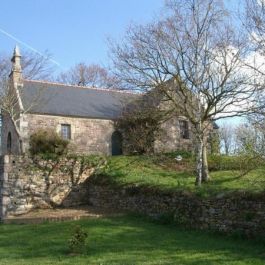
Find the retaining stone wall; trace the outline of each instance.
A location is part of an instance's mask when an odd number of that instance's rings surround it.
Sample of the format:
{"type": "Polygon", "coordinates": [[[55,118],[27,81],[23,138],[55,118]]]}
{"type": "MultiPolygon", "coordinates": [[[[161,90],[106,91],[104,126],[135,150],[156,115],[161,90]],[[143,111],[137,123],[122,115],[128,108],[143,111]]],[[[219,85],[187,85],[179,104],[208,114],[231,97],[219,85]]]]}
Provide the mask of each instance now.
{"type": "Polygon", "coordinates": [[[35,208],[49,208],[59,206],[74,206],[87,203],[87,180],[94,170],[90,168],[85,168],[77,161],[73,160],[62,160],[58,163],[51,161],[40,160],[34,161],[28,157],[16,156],[6,156],[8,155],[0,157],[0,207],[1,211],[0,215],[0,219],[8,218],[9,216],[22,214],[26,213],[35,208]]]}
{"type": "Polygon", "coordinates": [[[111,186],[94,184],[90,183],[88,192],[90,204],[99,207],[116,208],[147,215],[160,219],[164,217],[171,218],[177,223],[194,228],[215,230],[227,233],[236,232],[250,236],[256,235],[265,236],[265,194],[257,195],[248,195],[243,193],[223,194],[207,199],[196,196],[196,195],[184,192],[166,192],[140,187],[125,187],[115,188],[111,186]]]}
{"type": "Polygon", "coordinates": [[[172,219],[177,223],[182,224],[189,227],[201,229],[210,229],[228,233],[235,232],[239,232],[249,236],[265,236],[265,193],[259,194],[250,194],[241,192],[226,194],[220,194],[214,197],[202,198],[188,192],[174,191],[163,191],[155,189],[138,186],[124,186],[120,187],[108,184],[107,179],[103,179],[103,183],[100,177],[93,177],[93,169],[83,167],[80,162],[72,159],[66,160],[62,160],[58,163],[40,160],[34,161],[28,157],[16,156],[2,156],[0,159],[0,219],[8,218],[9,216],[21,214],[25,213],[35,208],[43,208],[61,206],[72,206],[84,204],[90,204],[97,207],[110,208],[135,212],[148,215],[158,219],[166,216],[172,219]]]}

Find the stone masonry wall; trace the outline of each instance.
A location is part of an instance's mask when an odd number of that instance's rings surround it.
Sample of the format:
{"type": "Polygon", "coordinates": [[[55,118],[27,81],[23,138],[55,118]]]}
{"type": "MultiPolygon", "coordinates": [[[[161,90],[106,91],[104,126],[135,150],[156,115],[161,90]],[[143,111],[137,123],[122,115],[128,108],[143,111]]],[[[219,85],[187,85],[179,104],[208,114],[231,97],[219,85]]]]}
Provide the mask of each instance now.
{"type": "Polygon", "coordinates": [[[179,224],[194,228],[215,230],[227,233],[236,232],[250,236],[265,236],[265,194],[259,195],[249,195],[241,193],[227,195],[221,194],[219,196],[208,198],[201,198],[193,194],[184,192],[165,192],[148,188],[138,187],[115,187],[104,184],[99,184],[91,182],[88,189],[89,203],[98,207],[114,208],[127,211],[131,211],[142,214],[148,215],[160,219],[164,217],[170,218],[179,224]]]}
{"type": "MultiPolygon", "coordinates": [[[[71,141],[77,153],[96,154],[101,153],[99,154],[111,155],[111,137],[114,131],[114,124],[112,120],[94,119],[78,118],[59,116],[45,115],[29,114],[25,114],[21,122],[21,132],[23,139],[25,151],[29,149],[29,138],[32,133],[41,128],[48,128],[53,129],[60,134],[61,130],[61,124],[67,124],[71,125],[71,141]]],[[[193,150],[193,136],[190,128],[190,139],[184,139],[180,137],[180,131],[179,118],[173,118],[161,125],[164,133],[155,143],[155,152],[167,152],[179,150],[193,150]]]]}
{"type": "Polygon", "coordinates": [[[17,132],[13,123],[10,117],[5,113],[3,113],[2,116],[2,122],[1,141],[1,150],[2,154],[7,154],[7,142],[8,134],[11,133],[11,153],[14,154],[19,154],[20,150],[19,143],[19,138],[17,132]]]}
{"type": "Polygon", "coordinates": [[[73,206],[87,203],[88,198],[86,184],[89,177],[93,173],[93,168],[86,167],[79,161],[74,159],[64,160],[57,162],[53,161],[37,160],[34,161],[28,157],[16,156],[10,156],[6,155],[1,157],[0,158],[0,207],[1,211],[0,215],[0,219],[3,219],[13,215],[17,215],[26,213],[35,208],[49,208],[59,206],[73,206]]]}
{"type": "Polygon", "coordinates": [[[160,137],[156,140],[154,145],[154,149],[156,153],[163,152],[170,152],[178,150],[192,151],[194,149],[193,140],[193,136],[191,128],[191,124],[189,122],[189,135],[190,135],[189,139],[184,139],[181,137],[180,130],[180,123],[179,125],[180,120],[186,120],[185,117],[174,117],[176,118],[172,118],[165,122],[161,125],[162,132],[160,137]]]}
{"type": "Polygon", "coordinates": [[[99,153],[108,155],[111,154],[111,137],[114,130],[113,122],[109,120],[97,119],[90,119],[70,117],[60,116],[45,115],[29,114],[25,114],[21,126],[21,130],[24,136],[25,149],[28,149],[29,138],[31,134],[41,127],[43,129],[48,128],[53,129],[60,134],[61,130],[61,124],[67,124],[71,125],[71,141],[77,153],[91,153],[95,154],[99,153]]]}
{"type": "Polygon", "coordinates": [[[157,189],[132,185],[126,186],[117,186],[108,183],[107,179],[101,176],[93,177],[94,169],[81,163],[82,161],[74,158],[62,159],[58,162],[53,161],[39,160],[21,156],[6,156],[0,157],[0,220],[8,217],[25,213],[35,208],[46,208],[62,206],[74,206],[84,204],[90,204],[97,207],[108,208],[135,212],[151,216],[160,219],[164,217],[170,218],[176,222],[192,228],[209,229],[225,232],[239,232],[249,236],[265,236],[265,193],[257,194],[250,194],[242,192],[222,194],[205,198],[200,197],[192,193],[181,191],[162,191],[157,189]]]}

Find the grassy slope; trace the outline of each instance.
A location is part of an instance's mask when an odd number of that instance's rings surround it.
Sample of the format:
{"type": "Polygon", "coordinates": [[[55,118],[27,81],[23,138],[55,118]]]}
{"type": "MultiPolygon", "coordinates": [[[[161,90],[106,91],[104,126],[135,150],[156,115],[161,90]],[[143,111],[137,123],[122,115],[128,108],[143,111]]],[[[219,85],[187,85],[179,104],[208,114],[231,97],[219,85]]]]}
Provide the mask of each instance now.
{"type": "Polygon", "coordinates": [[[195,231],[186,231],[175,227],[153,223],[143,218],[128,216],[121,216],[119,217],[104,219],[93,219],[74,222],[53,223],[38,225],[0,225],[0,264],[24,265],[39,264],[100,264],[104,265],[119,264],[163,264],[194,265],[216,264],[238,265],[253,264],[260,265],[265,263],[265,256],[264,245],[242,239],[228,238],[218,235],[214,235],[203,232],[195,231]],[[79,224],[88,232],[89,236],[87,243],[86,253],[80,256],[71,256],[67,254],[67,240],[70,236],[70,231],[75,224],[79,224]]]}
{"type": "Polygon", "coordinates": [[[142,156],[120,156],[118,157],[113,157],[109,158],[108,166],[104,171],[105,176],[114,183],[123,185],[126,184],[130,184],[143,185],[157,187],[164,189],[174,189],[187,190],[199,193],[200,194],[214,194],[226,191],[245,190],[256,192],[260,192],[265,190],[265,179],[264,177],[265,169],[258,169],[249,173],[245,176],[239,177],[240,173],[237,171],[219,171],[211,173],[212,181],[208,184],[200,188],[195,187],[194,184],[195,178],[193,173],[182,170],[174,169],[175,159],[165,158],[160,160],[154,157],[142,156]]]}

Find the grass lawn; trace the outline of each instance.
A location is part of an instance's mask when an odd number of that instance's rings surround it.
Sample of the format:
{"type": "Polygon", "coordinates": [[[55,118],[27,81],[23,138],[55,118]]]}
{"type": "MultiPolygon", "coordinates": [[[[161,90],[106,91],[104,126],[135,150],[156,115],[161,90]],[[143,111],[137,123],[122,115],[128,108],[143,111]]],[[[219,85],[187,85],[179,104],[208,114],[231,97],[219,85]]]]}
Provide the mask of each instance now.
{"type": "Polygon", "coordinates": [[[252,264],[261,265],[265,264],[265,244],[252,241],[218,235],[197,231],[187,231],[180,228],[167,225],[163,225],[152,222],[142,217],[132,216],[120,216],[118,217],[95,219],[91,219],[72,222],[52,223],[37,225],[0,225],[0,264],[17,264],[21,265],[38,264],[99,264],[103,265],[120,264],[166,264],[209,265],[213,264],[220,265],[224,264],[231,265],[239,265],[252,264]],[[77,256],[69,256],[67,248],[67,240],[70,236],[72,228],[77,224],[81,225],[88,233],[87,246],[84,254],[77,256]]]}
{"type": "Polygon", "coordinates": [[[107,179],[113,183],[122,185],[131,184],[157,187],[161,189],[188,190],[203,195],[216,194],[222,192],[226,192],[240,190],[254,192],[260,192],[265,191],[265,168],[256,169],[245,175],[240,178],[240,172],[236,171],[219,171],[211,172],[212,180],[207,184],[199,188],[194,186],[195,178],[194,173],[190,171],[175,169],[174,166],[176,163],[173,158],[166,158],[160,159],[156,157],[142,156],[120,156],[109,158],[107,168],[104,169],[103,174],[107,179]]]}

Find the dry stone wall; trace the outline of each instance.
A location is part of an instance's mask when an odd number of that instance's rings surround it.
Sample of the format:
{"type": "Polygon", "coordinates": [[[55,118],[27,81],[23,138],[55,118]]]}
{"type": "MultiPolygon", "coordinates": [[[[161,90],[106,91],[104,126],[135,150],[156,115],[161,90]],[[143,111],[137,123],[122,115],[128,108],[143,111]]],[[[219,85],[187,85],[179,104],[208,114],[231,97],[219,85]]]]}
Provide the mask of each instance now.
{"type": "Polygon", "coordinates": [[[104,184],[90,183],[88,193],[89,199],[89,203],[98,207],[114,208],[127,211],[131,211],[142,214],[148,215],[154,218],[161,219],[170,219],[175,222],[192,228],[216,230],[227,233],[237,233],[244,234],[248,236],[265,236],[265,194],[255,195],[242,193],[224,194],[219,194],[218,196],[209,198],[202,198],[190,193],[184,192],[165,192],[149,188],[129,186],[131,187],[115,187],[104,184]]]}
{"type": "Polygon", "coordinates": [[[31,158],[19,156],[6,156],[8,155],[0,157],[0,196],[1,200],[0,204],[1,210],[1,219],[11,216],[26,213],[35,208],[48,208],[62,206],[74,206],[87,203],[87,181],[89,177],[93,172],[93,169],[84,167],[80,162],[74,159],[64,160],[60,160],[59,162],[42,160],[32,160],[31,158]]]}
{"type": "Polygon", "coordinates": [[[78,159],[63,159],[58,162],[42,160],[33,160],[29,157],[15,156],[1,156],[0,161],[0,218],[3,219],[13,215],[23,214],[35,208],[74,206],[84,204],[89,204],[98,207],[129,211],[145,214],[157,219],[168,218],[179,224],[194,228],[215,230],[227,233],[236,232],[250,236],[265,236],[265,193],[253,194],[243,192],[229,193],[221,193],[215,196],[203,198],[192,193],[181,191],[162,191],[157,189],[139,186],[119,186],[109,183],[107,177],[93,175],[94,168],[84,166],[78,159]]]}

